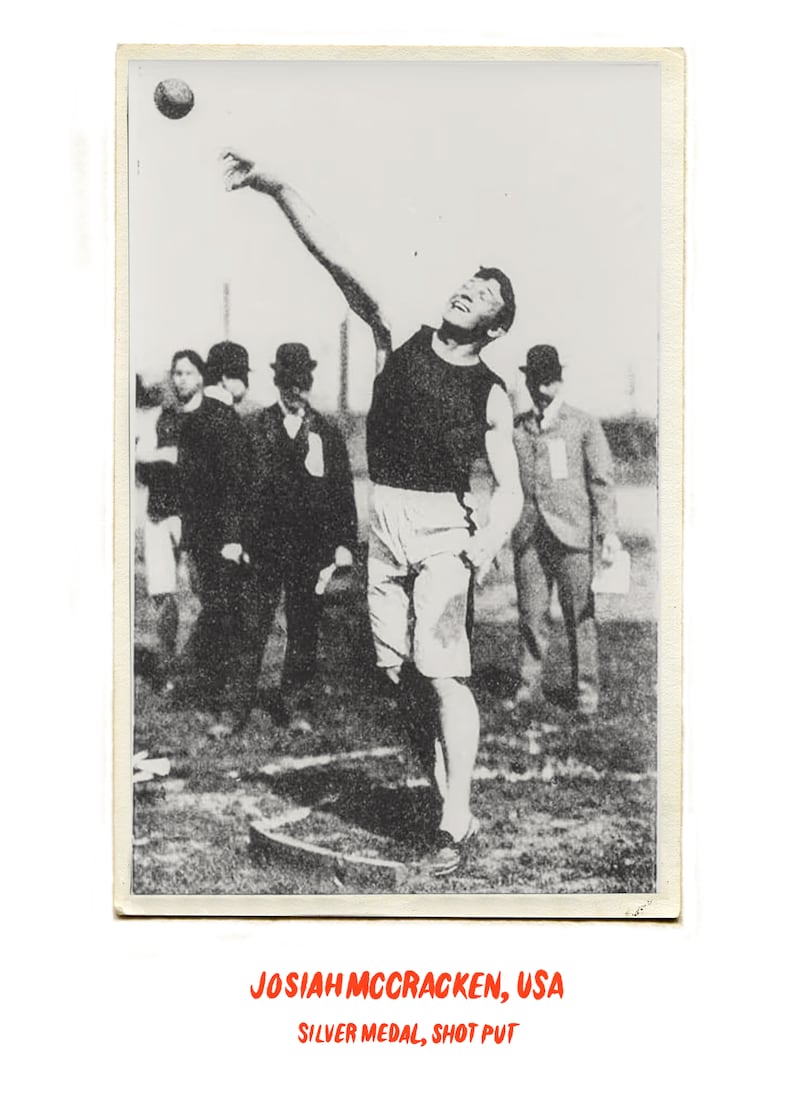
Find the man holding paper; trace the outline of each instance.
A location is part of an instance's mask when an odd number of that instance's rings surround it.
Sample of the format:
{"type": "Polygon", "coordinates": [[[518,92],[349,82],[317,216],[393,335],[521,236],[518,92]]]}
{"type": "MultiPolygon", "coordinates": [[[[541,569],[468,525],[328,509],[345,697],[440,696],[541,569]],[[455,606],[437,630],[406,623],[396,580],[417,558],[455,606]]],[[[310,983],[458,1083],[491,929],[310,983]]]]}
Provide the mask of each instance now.
{"type": "Polygon", "coordinates": [[[556,585],[569,645],[571,671],[570,702],[584,717],[596,714],[599,703],[598,656],[592,585],[595,552],[602,566],[612,565],[621,548],[616,532],[612,456],[599,420],[563,402],[562,369],[556,348],[540,344],[529,349],[523,372],[534,407],[516,417],[514,435],[525,505],[512,537],[520,630],[518,703],[540,708],[544,702],[542,672],[549,639],[549,613],[552,585],[556,585]]]}

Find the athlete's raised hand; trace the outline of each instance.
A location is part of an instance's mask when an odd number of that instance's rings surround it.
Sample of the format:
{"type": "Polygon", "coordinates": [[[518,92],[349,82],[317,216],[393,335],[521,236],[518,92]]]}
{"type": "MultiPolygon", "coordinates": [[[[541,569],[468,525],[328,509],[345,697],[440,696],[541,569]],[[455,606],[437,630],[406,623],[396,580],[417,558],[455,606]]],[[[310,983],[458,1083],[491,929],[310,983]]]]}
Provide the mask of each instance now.
{"type": "Polygon", "coordinates": [[[247,187],[251,187],[257,190],[274,195],[282,187],[282,182],[259,169],[253,161],[232,150],[224,150],[220,159],[223,166],[224,184],[227,191],[232,191],[247,187]]]}
{"type": "Polygon", "coordinates": [[[220,156],[220,160],[223,166],[224,184],[227,191],[231,191],[249,186],[251,182],[254,168],[254,163],[231,150],[224,150],[220,156]]]}
{"type": "Polygon", "coordinates": [[[497,536],[488,526],[479,529],[469,540],[462,557],[473,570],[476,584],[481,586],[497,562],[497,557],[504,544],[504,536],[497,536]]]}

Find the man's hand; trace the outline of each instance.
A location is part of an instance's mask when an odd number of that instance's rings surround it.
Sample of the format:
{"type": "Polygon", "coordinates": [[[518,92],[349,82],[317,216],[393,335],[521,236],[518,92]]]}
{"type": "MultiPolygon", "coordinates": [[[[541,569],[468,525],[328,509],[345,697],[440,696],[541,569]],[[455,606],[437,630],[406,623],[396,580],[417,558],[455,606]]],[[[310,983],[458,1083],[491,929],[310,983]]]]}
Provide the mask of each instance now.
{"type": "Polygon", "coordinates": [[[330,582],[338,569],[350,569],[353,565],[353,556],[349,549],[343,546],[338,546],[335,551],[333,562],[326,566],[320,571],[315,588],[316,595],[320,596],[324,594],[330,582]]]}
{"type": "Polygon", "coordinates": [[[227,561],[233,562],[237,564],[249,564],[249,556],[243,550],[241,544],[237,543],[228,543],[221,549],[221,557],[227,561]]]}
{"type": "Polygon", "coordinates": [[[252,185],[254,173],[254,163],[232,151],[226,150],[221,154],[221,161],[223,166],[224,182],[227,191],[231,191],[252,185]]]}
{"type": "Polygon", "coordinates": [[[610,533],[603,538],[600,555],[600,561],[603,566],[608,566],[613,564],[621,548],[621,543],[617,535],[613,533],[610,533]]]}
{"type": "Polygon", "coordinates": [[[255,163],[233,151],[227,150],[221,154],[224,177],[224,184],[227,191],[232,191],[247,187],[251,187],[262,192],[274,195],[281,189],[283,183],[276,178],[268,176],[256,168],[255,163]]]}
{"type": "Polygon", "coordinates": [[[350,569],[353,565],[353,556],[350,550],[344,546],[338,546],[335,551],[334,560],[334,564],[337,569],[350,569]]]}
{"type": "Polygon", "coordinates": [[[464,558],[474,571],[476,584],[481,585],[490,572],[503,545],[504,540],[498,541],[497,535],[489,528],[485,527],[480,529],[470,539],[463,553],[464,558]]]}
{"type": "Polygon", "coordinates": [[[317,596],[322,596],[334,575],[336,568],[335,563],[331,563],[320,571],[314,590],[317,596]]]}

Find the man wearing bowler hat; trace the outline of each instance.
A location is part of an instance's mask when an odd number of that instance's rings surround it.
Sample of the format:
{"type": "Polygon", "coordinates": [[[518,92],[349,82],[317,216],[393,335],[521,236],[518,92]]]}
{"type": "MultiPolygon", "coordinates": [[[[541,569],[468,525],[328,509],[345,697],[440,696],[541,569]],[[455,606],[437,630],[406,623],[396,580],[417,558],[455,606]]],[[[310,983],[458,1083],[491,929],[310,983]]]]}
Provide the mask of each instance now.
{"type": "Polygon", "coordinates": [[[569,701],[581,715],[594,716],[599,704],[597,637],[591,584],[596,550],[603,565],[612,563],[620,546],[615,530],[615,505],[612,456],[599,420],[563,401],[562,367],[556,347],[541,344],[530,348],[523,371],[534,408],[516,418],[514,435],[524,496],[523,512],[512,535],[519,618],[519,686],[517,700],[535,708],[543,706],[542,670],[548,644],[550,595],[555,582],[568,640],[571,666],[569,701]]]}
{"type": "Polygon", "coordinates": [[[300,690],[314,676],[323,599],[319,573],[327,566],[350,566],[357,539],[357,519],[352,474],[345,441],[337,426],[310,407],[309,399],[316,363],[303,343],[292,342],[279,345],[272,367],[278,395],[277,403],[243,419],[250,449],[248,510],[243,537],[250,560],[250,572],[245,582],[242,611],[242,648],[237,663],[237,728],[243,728],[256,701],[263,654],[282,592],[285,598],[287,641],[279,695],[272,700],[273,715],[279,723],[289,719],[285,698],[300,690]]]}

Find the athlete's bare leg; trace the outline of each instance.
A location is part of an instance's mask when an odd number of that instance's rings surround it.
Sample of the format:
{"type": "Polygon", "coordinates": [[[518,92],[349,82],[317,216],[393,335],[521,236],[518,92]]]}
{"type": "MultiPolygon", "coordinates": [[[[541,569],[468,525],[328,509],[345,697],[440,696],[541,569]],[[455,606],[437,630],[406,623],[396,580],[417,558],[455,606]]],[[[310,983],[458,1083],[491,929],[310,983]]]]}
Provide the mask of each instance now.
{"type": "Polygon", "coordinates": [[[468,833],[472,817],[470,807],[471,784],[479,743],[479,713],[472,693],[466,684],[455,678],[429,678],[438,699],[442,740],[440,751],[441,768],[444,772],[443,805],[440,829],[449,833],[457,843],[468,833]]]}

